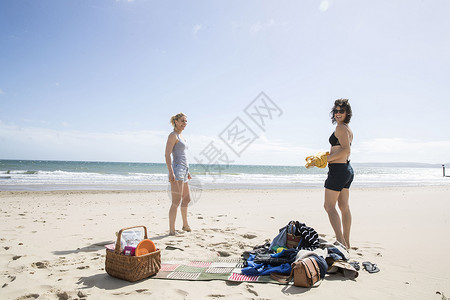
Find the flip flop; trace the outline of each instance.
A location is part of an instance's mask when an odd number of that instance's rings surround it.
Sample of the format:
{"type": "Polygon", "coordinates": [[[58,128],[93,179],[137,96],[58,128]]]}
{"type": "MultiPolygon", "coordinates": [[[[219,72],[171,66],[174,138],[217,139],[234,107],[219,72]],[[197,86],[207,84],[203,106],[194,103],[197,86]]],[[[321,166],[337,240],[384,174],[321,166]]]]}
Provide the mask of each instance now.
{"type": "Polygon", "coordinates": [[[360,268],[359,262],[355,261],[353,261],[349,262],[350,265],[354,267],[357,272],[358,270],[359,272],[360,268]]]}
{"type": "Polygon", "coordinates": [[[368,261],[364,262],[361,264],[363,265],[365,270],[370,273],[376,273],[380,271],[380,270],[377,266],[377,265],[372,263],[368,261]]]}

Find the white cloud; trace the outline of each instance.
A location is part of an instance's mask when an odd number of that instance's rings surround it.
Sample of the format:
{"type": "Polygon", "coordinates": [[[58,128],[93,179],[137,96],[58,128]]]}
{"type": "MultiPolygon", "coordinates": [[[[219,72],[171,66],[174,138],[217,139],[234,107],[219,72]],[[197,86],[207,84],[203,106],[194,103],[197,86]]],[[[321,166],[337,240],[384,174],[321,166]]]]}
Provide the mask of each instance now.
{"type": "Polygon", "coordinates": [[[30,127],[21,127],[14,125],[9,125],[0,121],[0,140],[3,146],[0,150],[0,158],[23,159],[75,160],[106,161],[154,162],[164,162],[164,149],[167,136],[167,132],[149,131],[94,132],[87,132],[72,130],[56,130],[44,128],[30,127]]]}
{"type": "Polygon", "coordinates": [[[232,28],[236,29],[238,30],[242,28],[242,24],[239,22],[235,21],[231,21],[231,24],[232,28]]]}
{"type": "Polygon", "coordinates": [[[321,150],[317,149],[293,145],[285,141],[267,138],[264,134],[260,134],[239,156],[234,153],[232,149],[216,136],[197,136],[189,137],[189,156],[192,163],[200,162],[203,163],[215,163],[218,158],[223,155],[222,163],[226,159],[234,164],[247,164],[284,165],[303,165],[305,157],[321,150]],[[214,152],[217,157],[212,161],[208,161],[208,157],[214,157],[214,152]],[[208,151],[205,149],[210,146],[208,151]],[[213,145],[209,145],[212,141],[213,145]]]}
{"type": "Polygon", "coordinates": [[[384,139],[380,138],[378,139],[368,140],[360,142],[352,148],[352,156],[361,162],[412,162],[435,163],[442,163],[450,161],[450,155],[449,151],[450,147],[450,140],[432,141],[408,140],[401,138],[384,139]]]}
{"type": "Polygon", "coordinates": [[[255,34],[256,33],[260,32],[263,28],[263,25],[259,22],[255,23],[250,27],[250,32],[255,34]]]}
{"type": "Polygon", "coordinates": [[[264,23],[261,22],[257,22],[251,25],[250,30],[250,31],[252,34],[256,34],[264,30],[266,30],[276,25],[276,23],[274,19],[271,19],[264,23]]]}
{"type": "MultiPolygon", "coordinates": [[[[21,127],[0,122],[0,159],[38,159],[63,160],[116,161],[145,162],[164,162],[164,150],[168,132],[156,131],[134,131],[104,132],[67,130],[58,130],[36,127],[21,127]]],[[[235,164],[261,164],[302,166],[306,156],[325,150],[322,144],[318,147],[301,145],[296,142],[269,138],[262,134],[247,148],[238,156],[217,136],[209,136],[193,135],[185,134],[189,147],[188,155],[191,163],[196,163],[202,159],[206,163],[215,163],[215,161],[207,161],[202,152],[212,141],[221,155],[225,155],[235,164]]],[[[450,140],[432,141],[408,140],[401,138],[379,139],[354,141],[351,158],[355,162],[408,162],[431,163],[450,163],[450,140]]]]}
{"type": "Polygon", "coordinates": [[[3,90],[0,88],[0,95],[4,94],[3,90]]]}
{"type": "Polygon", "coordinates": [[[322,0],[319,6],[319,10],[322,12],[324,12],[328,10],[331,4],[331,1],[327,0],[323,0],[323,2],[322,0]]]}
{"type": "Polygon", "coordinates": [[[198,32],[202,29],[202,25],[201,24],[198,24],[194,25],[194,26],[192,31],[194,36],[196,37],[198,32]]]}

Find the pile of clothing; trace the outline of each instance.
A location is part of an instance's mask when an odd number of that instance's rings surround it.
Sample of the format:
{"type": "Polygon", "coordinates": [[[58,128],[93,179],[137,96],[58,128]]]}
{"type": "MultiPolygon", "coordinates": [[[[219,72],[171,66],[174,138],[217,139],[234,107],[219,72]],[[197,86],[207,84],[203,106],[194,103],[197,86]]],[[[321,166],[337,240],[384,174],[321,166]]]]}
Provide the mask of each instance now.
{"type": "Polygon", "coordinates": [[[279,229],[279,233],[273,240],[262,245],[255,246],[252,251],[244,251],[243,256],[246,261],[246,267],[241,270],[242,274],[251,276],[262,275],[269,275],[272,273],[291,274],[291,264],[296,261],[309,257],[313,258],[317,263],[320,269],[320,276],[322,280],[327,273],[336,272],[341,272],[347,277],[354,279],[358,276],[358,272],[348,262],[350,256],[346,248],[338,242],[331,243],[324,239],[319,237],[318,233],[312,228],[298,221],[290,221],[287,225],[279,229]],[[293,239],[297,242],[292,243],[293,239]]]}

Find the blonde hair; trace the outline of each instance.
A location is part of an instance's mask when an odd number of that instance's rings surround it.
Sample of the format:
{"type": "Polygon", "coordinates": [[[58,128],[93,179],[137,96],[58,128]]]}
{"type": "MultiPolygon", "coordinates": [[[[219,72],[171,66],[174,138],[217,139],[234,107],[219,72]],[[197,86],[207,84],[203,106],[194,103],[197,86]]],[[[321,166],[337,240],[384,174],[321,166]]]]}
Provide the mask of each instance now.
{"type": "Polygon", "coordinates": [[[175,115],[170,118],[170,122],[174,129],[175,127],[176,129],[176,125],[175,121],[178,120],[183,117],[187,117],[186,116],[185,114],[180,112],[181,113],[179,113],[175,115]]]}

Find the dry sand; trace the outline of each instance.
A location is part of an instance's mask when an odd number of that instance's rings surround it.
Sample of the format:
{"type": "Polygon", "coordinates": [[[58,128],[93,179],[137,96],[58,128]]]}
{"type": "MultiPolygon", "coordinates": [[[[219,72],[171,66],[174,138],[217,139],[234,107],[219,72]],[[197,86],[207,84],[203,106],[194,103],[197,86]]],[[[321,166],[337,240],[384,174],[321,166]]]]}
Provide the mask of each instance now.
{"type": "Polygon", "coordinates": [[[170,201],[166,192],[57,191],[53,192],[0,192],[0,239],[1,299],[75,299],[79,298],[100,299],[122,298],[173,299],[293,299],[300,296],[304,299],[444,299],[450,295],[450,245],[448,232],[450,228],[450,186],[441,187],[364,189],[352,189],[350,202],[353,216],[351,260],[375,262],[382,271],[373,275],[361,269],[357,280],[349,280],[340,275],[328,275],[319,287],[310,289],[262,283],[231,283],[224,281],[186,281],[147,279],[132,283],[110,277],[104,270],[105,256],[104,245],[115,241],[115,232],[122,228],[137,225],[147,225],[150,237],[162,251],[162,260],[181,259],[193,260],[224,255],[239,257],[244,251],[275,237],[279,228],[284,226],[291,220],[298,220],[314,228],[329,240],[334,241],[333,233],[323,206],[323,190],[237,190],[203,191],[190,208],[189,215],[192,232],[181,232],[181,220],[178,214],[177,226],[182,234],[176,237],[168,236],[168,212],[170,201]],[[184,250],[165,250],[168,245],[184,250]]]}

